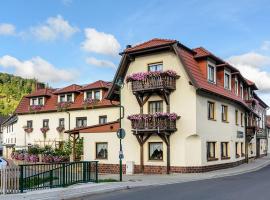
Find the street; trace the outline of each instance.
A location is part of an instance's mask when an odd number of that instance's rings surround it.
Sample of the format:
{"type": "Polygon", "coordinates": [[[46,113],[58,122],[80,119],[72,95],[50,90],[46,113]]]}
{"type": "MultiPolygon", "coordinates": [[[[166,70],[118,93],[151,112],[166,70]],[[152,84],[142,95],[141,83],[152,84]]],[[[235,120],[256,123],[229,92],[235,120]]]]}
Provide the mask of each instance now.
{"type": "Polygon", "coordinates": [[[137,200],[153,200],[151,199],[158,200],[232,200],[236,199],[241,200],[270,200],[270,166],[267,167],[255,172],[234,176],[222,178],[184,183],[175,184],[159,186],[147,187],[142,187],[142,188],[126,190],[85,197],[79,198],[77,200],[137,200]]]}

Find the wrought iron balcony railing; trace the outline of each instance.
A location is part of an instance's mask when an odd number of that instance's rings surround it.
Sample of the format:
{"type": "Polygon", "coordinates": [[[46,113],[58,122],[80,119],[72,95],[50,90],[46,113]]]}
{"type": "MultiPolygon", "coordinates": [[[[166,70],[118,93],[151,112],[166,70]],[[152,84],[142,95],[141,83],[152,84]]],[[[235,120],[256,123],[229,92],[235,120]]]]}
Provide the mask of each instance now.
{"type": "Polygon", "coordinates": [[[174,113],[166,114],[168,113],[159,113],[155,114],[141,114],[129,116],[128,118],[131,122],[131,124],[133,131],[138,132],[149,132],[153,131],[158,133],[159,132],[173,132],[177,130],[176,125],[176,120],[180,118],[179,116],[178,116],[174,113]]]}

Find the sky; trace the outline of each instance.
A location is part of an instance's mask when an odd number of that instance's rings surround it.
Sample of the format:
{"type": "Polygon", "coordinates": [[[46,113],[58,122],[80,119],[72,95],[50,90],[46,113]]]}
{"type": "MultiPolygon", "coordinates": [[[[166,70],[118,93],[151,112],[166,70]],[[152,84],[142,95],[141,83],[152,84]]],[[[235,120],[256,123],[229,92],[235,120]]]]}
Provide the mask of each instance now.
{"type": "Polygon", "coordinates": [[[137,44],[153,38],[160,38],[175,39],[191,48],[202,46],[229,62],[240,70],[244,76],[256,83],[259,88],[261,97],[270,105],[270,16],[269,12],[270,1],[256,0],[221,1],[211,0],[206,1],[192,0],[187,1],[175,0],[96,0],[53,0],[39,1],[33,0],[23,1],[7,0],[1,1],[0,12],[0,71],[14,74],[27,78],[36,78],[54,87],[61,87],[72,83],[81,84],[86,84],[96,80],[112,80],[120,60],[119,53],[129,44],[137,44]]]}

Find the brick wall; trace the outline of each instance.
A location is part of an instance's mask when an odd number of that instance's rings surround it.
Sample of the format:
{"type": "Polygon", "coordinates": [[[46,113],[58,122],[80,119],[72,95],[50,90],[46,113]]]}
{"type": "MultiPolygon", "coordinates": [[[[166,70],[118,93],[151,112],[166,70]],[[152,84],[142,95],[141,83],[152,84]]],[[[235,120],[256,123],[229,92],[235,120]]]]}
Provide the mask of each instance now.
{"type": "MultiPolygon", "coordinates": [[[[239,161],[228,163],[220,164],[205,166],[187,167],[171,166],[171,173],[198,173],[207,172],[215,170],[225,169],[228,168],[235,167],[244,163],[245,163],[245,159],[239,161]]],[[[99,164],[99,173],[108,173],[115,174],[119,173],[119,165],[117,164],[99,164]]],[[[145,165],[144,168],[144,173],[147,174],[166,174],[167,170],[166,166],[157,166],[145,165]]],[[[134,173],[140,173],[140,165],[135,165],[134,168],[134,173]]],[[[123,165],[123,172],[125,175],[126,171],[126,165],[123,165]]]]}

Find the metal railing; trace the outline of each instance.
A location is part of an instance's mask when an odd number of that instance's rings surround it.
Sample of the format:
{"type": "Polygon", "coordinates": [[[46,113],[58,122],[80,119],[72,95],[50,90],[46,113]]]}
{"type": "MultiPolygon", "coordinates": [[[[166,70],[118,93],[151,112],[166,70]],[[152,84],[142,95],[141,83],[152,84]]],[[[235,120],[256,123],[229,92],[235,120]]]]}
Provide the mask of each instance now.
{"type": "Polygon", "coordinates": [[[163,76],[152,77],[148,77],[144,80],[140,80],[132,81],[132,91],[135,92],[146,91],[151,90],[164,89],[175,90],[176,88],[176,77],[172,77],[167,75],[163,75],[163,76]]]}
{"type": "Polygon", "coordinates": [[[21,193],[27,190],[35,190],[48,188],[65,187],[74,184],[79,183],[94,182],[98,182],[98,161],[82,161],[80,162],[59,163],[47,164],[33,164],[19,165],[20,169],[19,188],[21,193]]]}

